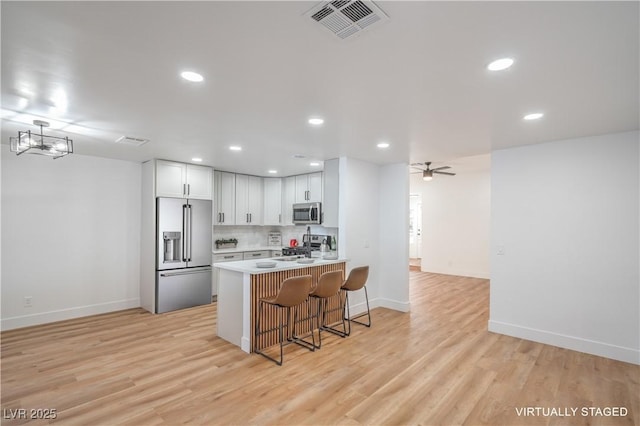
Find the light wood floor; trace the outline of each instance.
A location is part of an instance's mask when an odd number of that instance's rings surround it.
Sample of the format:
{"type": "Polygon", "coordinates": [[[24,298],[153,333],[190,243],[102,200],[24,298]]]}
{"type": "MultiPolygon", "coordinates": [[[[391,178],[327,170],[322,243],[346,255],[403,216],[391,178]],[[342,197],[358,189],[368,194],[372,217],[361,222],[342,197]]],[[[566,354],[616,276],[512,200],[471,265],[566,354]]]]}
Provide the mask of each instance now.
{"type": "Polygon", "coordinates": [[[356,327],[351,337],[326,336],[321,350],[312,353],[294,345],[287,347],[284,366],[279,367],[257,355],[248,355],[215,336],[216,309],[214,305],[154,316],[138,309],[1,333],[1,356],[3,425],[20,424],[25,420],[8,420],[9,409],[55,409],[60,424],[106,425],[203,424],[324,424],[521,425],[574,424],[631,425],[640,423],[640,367],[619,362],[487,332],[489,283],[485,280],[411,272],[411,313],[405,314],[381,308],[373,310],[373,328],[356,327]],[[569,417],[518,417],[516,409],[530,407],[559,408],[606,407],[626,407],[627,417],[569,417]]]}

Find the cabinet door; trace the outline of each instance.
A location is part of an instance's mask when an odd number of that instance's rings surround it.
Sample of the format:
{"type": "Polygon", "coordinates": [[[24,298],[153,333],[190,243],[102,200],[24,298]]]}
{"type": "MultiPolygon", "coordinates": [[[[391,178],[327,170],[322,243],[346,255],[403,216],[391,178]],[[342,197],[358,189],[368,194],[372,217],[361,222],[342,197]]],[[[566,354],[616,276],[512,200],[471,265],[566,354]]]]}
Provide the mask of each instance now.
{"type": "Polygon", "coordinates": [[[316,172],[308,175],[308,201],[313,202],[322,202],[323,198],[322,189],[322,185],[323,181],[322,172],[316,172]]]}
{"type": "Polygon", "coordinates": [[[215,189],[214,222],[217,225],[235,225],[235,174],[226,172],[221,172],[217,171],[214,173],[215,189]]]}
{"type": "Polygon", "coordinates": [[[326,227],[338,227],[339,209],[339,159],[333,159],[331,160],[325,160],[324,164],[323,179],[323,194],[322,209],[323,219],[322,224],[326,227]]]}
{"type": "Polygon", "coordinates": [[[238,174],[236,176],[236,225],[262,225],[262,205],[263,201],[262,194],[262,178],[258,177],[238,174]]]}
{"type": "Polygon", "coordinates": [[[237,225],[242,225],[249,224],[249,208],[248,203],[249,181],[249,175],[236,174],[235,209],[235,221],[237,225]]]}
{"type": "Polygon", "coordinates": [[[210,167],[187,164],[186,167],[186,174],[187,194],[188,198],[211,200],[212,198],[212,170],[210,167]]]}
{"type": "Polygon", "coordinates": [[[186,164],[160,160],[156,161],[156,196],[161,197],[165,197],[184,198],[186,193],[186,164]]]}
{"type": "Polygon", "coordinates": [[[303,203],[308,201],[308,175],[296,175],[295,178],[295,203],[303,203]]]}
{"type": "Polygon", "coordinates": [[[249,176],[248,183],[247,203],[249,216],[249,224],[254,225],[263,225],[263,178],[255,176],[249,176]]]}
{"type": "Polygon", "coordinates": [[[263,178],[263,195],[264,201],[263,224],[266,225],[280,225],[282,218],[282,179],[278,178],[263,178]]]}
{"type": "Polygon", "coordinates": [[[264,251],[254,251],[244,252],[243,255],[243,260],[259,259],[264,258],[269,258],[271,253],[268,249],[264,251]]]}
{"type": "Polygon", "coordinates": [[[293,225],[292,211],[292,207],[295,202],[296,190],[296,177],[294,176],[283,179],[282,196],[282,225],[293,225]]]}

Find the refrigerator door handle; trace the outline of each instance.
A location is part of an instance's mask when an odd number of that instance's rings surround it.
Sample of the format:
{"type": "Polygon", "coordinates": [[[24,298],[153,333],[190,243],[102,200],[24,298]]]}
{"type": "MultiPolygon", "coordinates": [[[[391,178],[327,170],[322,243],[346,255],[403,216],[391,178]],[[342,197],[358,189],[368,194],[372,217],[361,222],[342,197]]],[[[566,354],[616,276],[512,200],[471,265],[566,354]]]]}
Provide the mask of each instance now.
{"type": "Polygon", "coordinates": [[[168,277],[184,275],[194,274],[206,272],[211,271],[210,267],[206,268],[200,268],[196,270],[192,270],[169,272],[164,272],[160,273],[161,278],[162,277],[168,277]]]}
{"type": "Polygon", "coordinates": [[[188,205],[189,218],[188,223],[189,221],[189,239],[188,243],[189,249],[188,254],[187,261],[190,262],[192,261],[191,257],[192,253],[192,231],[193,233],[192,224],[192,205],[188,205]]]}
{"type": "Polygon", "coordinates": [[[182,206],[183,211],[182,212],[182,229],[183,233],[182,244],[182,261],[185,262],[187,261],[187,252],[186,254],[187,246],[187,228],[186,224],[187,218],[186,209],[187,211],[187,206],[186,204],[182,206]]]}

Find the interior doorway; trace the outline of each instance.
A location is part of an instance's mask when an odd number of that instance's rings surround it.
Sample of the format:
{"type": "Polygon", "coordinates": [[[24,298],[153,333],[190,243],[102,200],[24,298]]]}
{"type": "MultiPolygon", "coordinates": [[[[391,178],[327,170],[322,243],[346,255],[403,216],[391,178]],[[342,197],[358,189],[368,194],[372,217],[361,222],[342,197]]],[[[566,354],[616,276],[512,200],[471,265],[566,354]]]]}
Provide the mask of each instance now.
{"type": "Polygon", "coordinates": [[[409,225],[409,258],[410,270],[421,270],[422,242],[422,205],[421,194],[410,194],[409,225]]]}

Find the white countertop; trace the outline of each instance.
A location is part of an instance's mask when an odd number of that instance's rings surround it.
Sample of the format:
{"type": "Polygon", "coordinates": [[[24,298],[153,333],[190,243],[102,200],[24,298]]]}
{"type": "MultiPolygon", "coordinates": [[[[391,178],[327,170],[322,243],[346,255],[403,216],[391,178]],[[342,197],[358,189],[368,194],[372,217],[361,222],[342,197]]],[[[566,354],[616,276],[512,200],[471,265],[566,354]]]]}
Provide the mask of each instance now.
{"type": "MultiPolygon", "coordinates": [[[[268,246],[264,246],[248,247],[241,247],[221,249],[213,249],[212,252],[214,254],[221,254],[236,253],[254,251],[272,250],[281,251],[282,246],[268,246]]],[[[214,246],[215,248],[215,243],[214,246]]]]}
{"type": "Polygon", "coordinates": [[[244,273],[257,274],[267,273],[284,270],[297,269],[322,265],[339,263],[348,261],[344,258],[330,259],[316,258],[312,258],[313,263],[304,264],[289,260],[277,260],[280,259],[284,259],[281,257],[275,257],[277,258],[261,259],[247,260],[227,262],[215,263],[213,266],[217,268],[244,273]],[[274,262],[276,267],[264,268],[259,268],[256,266],[258,262],[274,262]]]}

